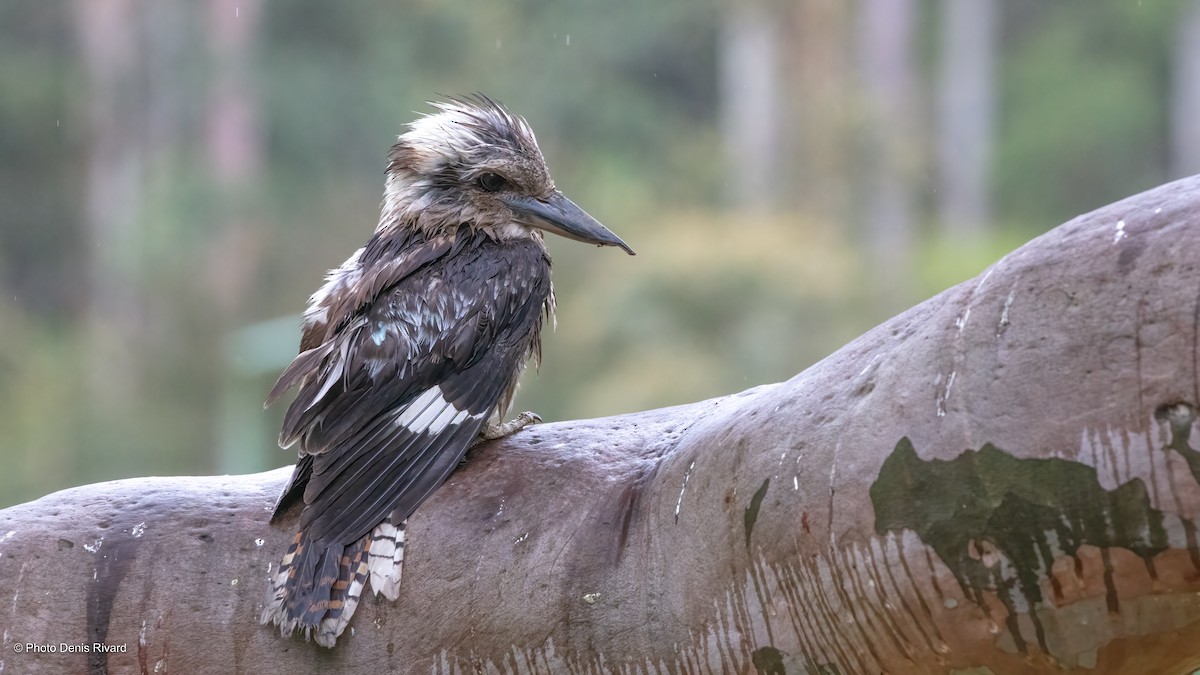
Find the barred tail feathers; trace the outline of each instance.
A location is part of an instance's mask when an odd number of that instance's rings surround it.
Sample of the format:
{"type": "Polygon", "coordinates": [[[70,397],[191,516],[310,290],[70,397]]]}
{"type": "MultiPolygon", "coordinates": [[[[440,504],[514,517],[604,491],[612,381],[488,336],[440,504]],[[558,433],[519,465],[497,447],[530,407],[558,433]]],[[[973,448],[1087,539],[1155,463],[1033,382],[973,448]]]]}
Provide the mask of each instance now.
{"type": "Polygon", "coordinates": [[[365,538],[354,544],[354,555],[343,554],[338,570],[338,576],[331,586],[329,603],[323,618],[320,618],[315,630],[315,641],[324,647],[333,647],[337,638],[344,631],[355,611],[368,577],[367,561],[370,541],[365,538]]]}
{"type": "Polygon", "coordinates": [[[370,535],[372,541],[368,555],[371,586],[375,593],[384,595],[388,600],[394,601],[398,598],[404,555],[405,533],[407,521],[400,518],[399,514],[394,512],[390,519],[377,526],[370,535]]]}
{"type": "Polygon", "coordinates": [[[383,522],[362,539],[347,547],[331,546],[322,551],[301,532],[296,535],[277,569],[269,578],[267,599],[259,621],[264,624],[273,623],[279,627],[282,636],[287,637],[297,630],[303,631],[306,639],[314,639],[322,646],[331,648],[350,622],[369,578],[373,590],[391,600],[397,598],[402,568],[405,520],[396,525],[391,520],[383,522]]]}
{"type": "Polygon", "coordinates": [[[305,532],[299,532],[276,570],[270,577],[266,604],[260,618],[260,623],[276,623],[282,636],[287,637],[297,630],[302,631],[306,640],[313,639],[321,646],[332,647],[354,613],[368,576],[366,560],[370,542],[368,536],[348,547],[332,546],[321,551],[317,545],[307,539],[305,532]]]}
{"type": "Polygon", "coordinates": [[[280,626],[281,635],[286,637],[298,626],[298,622],[288,620],[289,586],[293,586],[299,567],[297,557],[304,553],[304,541],[302,532],[297,532],[276,570],[272,572],[268,569],[269,574],[266,603],[260,616],[260,623],[264,624],[272,622],[280,626]]]}

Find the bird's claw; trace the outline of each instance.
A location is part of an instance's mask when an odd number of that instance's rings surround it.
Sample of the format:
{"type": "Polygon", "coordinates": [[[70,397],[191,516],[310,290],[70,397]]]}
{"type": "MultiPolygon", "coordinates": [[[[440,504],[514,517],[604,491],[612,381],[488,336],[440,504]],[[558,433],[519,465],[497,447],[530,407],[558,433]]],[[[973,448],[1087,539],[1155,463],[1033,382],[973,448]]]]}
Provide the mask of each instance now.
{"type": "Polygon", "coordinates": [[[510,421],[501,423],[489,423],[484,426],[480,433],[480,439],[485,440],[495,440],[510,435],[519,431],[532,424],[542,423],[542,419],[537,414],[530,411],[526,411],[519,414],[510,421]]]}

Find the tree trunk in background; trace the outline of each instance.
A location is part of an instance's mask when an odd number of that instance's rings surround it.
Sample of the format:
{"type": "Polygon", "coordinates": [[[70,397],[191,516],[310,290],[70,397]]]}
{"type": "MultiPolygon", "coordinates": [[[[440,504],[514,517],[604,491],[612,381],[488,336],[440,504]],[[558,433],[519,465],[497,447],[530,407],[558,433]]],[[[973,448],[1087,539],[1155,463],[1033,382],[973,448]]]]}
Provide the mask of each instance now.
{"type": "Polygon", "coordinates": [[[858,41],[866,125],[864,131],[865,154],[862,160],[861,200],[864,210],[865,232],[873,284],[882,309],[891,311],[905,303],[912,262],[914,215],[913,179],[919,163],[915,92],[917,81],[914,50],[917,0],[864,0],[860,6],[858,41]]]}
{"type": "Polygon", "coordinates": [[[216,225],[220,234],[213,239],[208,281],[219,307],[229,315],[236,311],[253,276],[257,258],[254,231],[244,220],[252,199],[263,162],[263,143],[258,110],[259,104],[253,82],[254,50],[262,12],[262,2],[258,0],[210,0],[208,34],[213,65],[213,81],[207,109],[206,130],[207,170],[222,208],[217,210],[219,221],[216,225]]]}
{"type": "Polygon", "coordinates": [[[144,56],[140,65],[144,72],[145,94],[142,100],[146,122],[141,132],[149,156],[148,165],[153,166],[164,158],[172,158],[174,150],[191,138],[185,122],[190,115],[194,83],[180,75],[188,70],[189,63],[195,58],[193,41],[195,12],[187,3],[144,3],[139,6],[140,29],[144,46],[144,56]]]}
{"type": "Polygon", "coordinates": [[[262,11],[262,3],[258,0],[211,0],[209,7],[209,35],[214,67],[214,78],[208,110],[207,145],[210,174],[217,185],[224,189],[236,189],[257,176],[262,164],[262,145],[259,129],[256,95],[251,80],[251,70],[254,64],[253,51],[262,11]]]}
{"type": "Polygon", "coordinates": [[[89,402],[117,406],[132,394],[138,364],[126,342],[138,323],[139,304],[133,280],[138,256],[137,222],[142,202],[144,154],[139,133],[144,123],[138,103],[138,65],[142,60],[138,8],[133,0],[92,1],[80,0],[75,6],[81,58],[87,80],[87,137],[85,191],[82,231],[85,280],[81,305],[87,338],[85,356],[87,367],[84,382],[89,402]]]}
{"type": "Polygon", "coordinates": [[[830,222],[845,222],[851,204],[849,168],[848,81],[850,65],[846,54],[848,6],[840,0],[800,0],[791,5],[788,47],[784,59],[788,66],[789,118],[795,121],[792,156],[797,164],[794,177],[789,184],[789,192],[795,193],[796,203],[803,211],[814,213],[830,222]]]}
{"type": "Polygon", "coordinates": [[[939,178],[938,201],[941,225],[946,231],[966,236],[975,235],[986,229],[990,221],[989,170],[995,118],[995,88],[996,0],[942,0],[942,9],[937,144],[939,178]]]}
{"type": "Polygon", "coordinates": [[[748,1],[731,4],[725,16],[720,45],[721,121],[727,159],[727,180],[729,201],[735,208],[768,209],[777,204],[784,147],[781,134],[778,18],[766,2],[748,1]]]}
{"type": "Polygon", "coordinates": [[[1200,0],[1191,0],[1181,8],[1182,18],[1180,22],[1175,52],[1175,78],[1172,105],[1172,176],[1184,176],[1200,173],[1200,0]]]}
{"type": "MultiPolygon", "coordinates": [[[[214,65],[212,88],[208,103],[206,125],[208,174],[223,208],[218,210],[217,234],[210,243],[210,260],[207,265],[209,290],[219,311],[218,330],[226,334],[234,324],[239,307],[253,279],[261,248],[257,228],[246,221],[263,163],[263,143],[253,71],[256,64],[254,56],[263,8],[261,0],[210,0],[207,33],[214,65]]],[[[234,355],[223,353],[220,360],[224,365],[217,424],[218,443],[217,470],[235,474],[255,470],[266,463],[255,423],[259,417],[262,392],[248,389],[236,369],[230,367],[234,355]]]]}

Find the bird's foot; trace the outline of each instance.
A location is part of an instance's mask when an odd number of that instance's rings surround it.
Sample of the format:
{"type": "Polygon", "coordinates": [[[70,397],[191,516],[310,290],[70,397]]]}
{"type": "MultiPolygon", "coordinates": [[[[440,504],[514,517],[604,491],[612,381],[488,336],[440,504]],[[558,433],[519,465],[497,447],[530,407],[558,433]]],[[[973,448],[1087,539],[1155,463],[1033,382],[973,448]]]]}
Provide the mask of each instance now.
{"type": "Polygon", "coordinates": [[[489,422],[482,428],[478,441],[495,440],[515,433],[530,425],[542,422],[541,418],[533,412],[524,411],[508,422],[496,423],[489,422]]]}

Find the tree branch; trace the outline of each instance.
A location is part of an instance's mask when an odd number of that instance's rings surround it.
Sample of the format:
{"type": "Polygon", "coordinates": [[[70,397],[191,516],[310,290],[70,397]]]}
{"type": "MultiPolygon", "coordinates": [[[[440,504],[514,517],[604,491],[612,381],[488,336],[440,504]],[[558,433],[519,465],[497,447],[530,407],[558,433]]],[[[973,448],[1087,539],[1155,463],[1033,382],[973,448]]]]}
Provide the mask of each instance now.
{"type": "Polygon", "coordinates": [[[1200,453],[1195,442],[1200,274],[1200,179],[1190,177],[1073,220],[1005,257],[989,270],[878,327],[791,380],[720,399],[614,418],[542,425],[485,445],[411,518],[401,597],[395,604],[367,598],[333,651],[278,636],[257,623],[269,567],[279,562],[293,525],[268,526],[269,510],[288,470],[246,476],[130,479],[72,489],[0,512],[0,672],[352,673],[357,672],[602,672],[923,673],[988,667],[993,673],[1178,671],[1193,667],[1200,633],[1200,561],[1195,522],[1200,506],[1200,453]],[[64,645],[124,647],[124,653],[63,653],[64,645]],[[16,653],[28,644],[54,646],[56,653],[16,653]]]}

